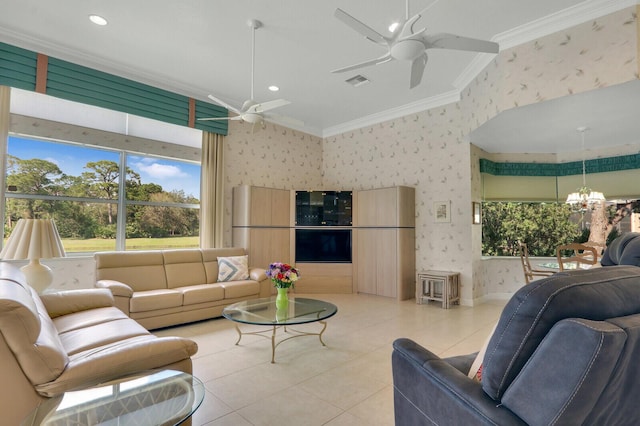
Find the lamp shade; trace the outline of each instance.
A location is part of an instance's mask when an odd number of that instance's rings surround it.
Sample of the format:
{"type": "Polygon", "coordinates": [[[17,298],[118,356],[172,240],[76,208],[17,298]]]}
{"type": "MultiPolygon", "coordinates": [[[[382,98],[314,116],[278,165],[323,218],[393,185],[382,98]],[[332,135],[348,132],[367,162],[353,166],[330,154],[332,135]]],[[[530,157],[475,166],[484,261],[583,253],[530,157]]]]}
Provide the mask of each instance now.
{"type": "Polygon", "coordinates": [[[19,219],[5,246],[0,254],[0,258],[9,260],[55,258],[65,256],[64,249],[54,221],[49,219],[19,219]]]}
{"type": "Polygon", "coordinates": [[[40,263],[41,258],[65,257],[65,251],[53,220],[43,219],[20,219],[16,225],[0,255],[1,260],[18,260],[29,259],[29,263],[21,268],[29,285],[39,292],[43,291],[51,284],[53,277],[51,269],[47,266],[40,263]]]}

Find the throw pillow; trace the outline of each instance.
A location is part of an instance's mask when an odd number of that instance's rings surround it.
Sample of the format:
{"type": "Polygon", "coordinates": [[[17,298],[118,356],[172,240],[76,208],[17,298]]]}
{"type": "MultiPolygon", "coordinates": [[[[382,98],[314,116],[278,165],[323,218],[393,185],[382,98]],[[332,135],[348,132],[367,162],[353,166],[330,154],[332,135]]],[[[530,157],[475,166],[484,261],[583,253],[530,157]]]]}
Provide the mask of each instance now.
{"type": "Polygon", "coordinates": [[[495,331],[497,324],[496,323],[490,333],[483,345],[481,349],[478,353],[474,361],[467,376],[481,383],[482,379],[483,360],[490,340],[495,331]]]}
{"type": "Polygon", "coordinates": [[[223,282],[243,280],[249,279],[248,266],[248,255],[240,256],[218,257],[218,282],[223,282]]]}

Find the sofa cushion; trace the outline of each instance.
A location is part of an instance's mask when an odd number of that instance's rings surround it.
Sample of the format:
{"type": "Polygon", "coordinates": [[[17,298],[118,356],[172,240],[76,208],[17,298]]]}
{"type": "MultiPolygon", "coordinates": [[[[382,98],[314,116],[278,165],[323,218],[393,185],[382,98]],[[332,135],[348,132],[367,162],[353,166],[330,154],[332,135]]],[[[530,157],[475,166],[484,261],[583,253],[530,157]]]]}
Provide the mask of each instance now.
{"type": "Polygon", "coordinates": [[[53,322],[59,334],[111,321],[129,318],[126,314],[120,310],[112,306],[75,312],[54,318],[53,322]]]}
{"type": "MultiPolygon", "coordinates": [[[[585,418],[601,396],[611,377],[612,372],[618,362],[628,335],[620,328],[606,321],[595,321],[573,318],[559,321],[543,339],[533,355],[506,391],[502,400],[503,404],[530,425],[543,425],[584,424],[585,418]]],[[[614,422],[604,422],[599,424],[621,424],[614,422]]]]}
{"type": "Polygon", "coordinates": [[[630,266],[610,266],[612,267],[560,272],[548,278],[537,280],[519,289],[509,301],[505,307],[487,349],[483,364],[482,388],[492,399],[499,400],[553,325],[562,319],[571,318],[581,318],[598,321],[616,317],[630,315],[640,311],[640,292],[636,291],[640,283],[640,267],[630,266]]]}
{"type": "Polygon", "coordinates": [[[135,292],[130,301],[130,312],[140,312],[182,306],[183,302],[182,292],[172,289],[161,289],[157,290],[154,290],[135,292]]]}
{"type": "Polygon", "coordinates": [[[70,356],[68,366],[57,380],[35,386],[36,391],[42,395],[49,396],[54,396],[66,391],[84,388],[138,372],[165,367],[180,360],[187,359],[197,352],[197,344],[190,340],[178,337],[158,337],[148,334],[114,342],[96,349],[90,349],[70,356]]]}
{"type": "Polygon", "coordinates": [[[134,291],[143,291],[163,288],[167,288],[167,281],[165,272],[163,255],[161,251],[141,251],[137,252],[101,252],[94,255],[96,262],[96,280],[113,280],[125,283],[131,287],[134,291]]]}
{"type": "Polygon", "coordinates": [[[640,370],[637,366],[640,355],[640,314],[613,318],[606,321],[624,330],[628,337],[621,356],[615,364],[613,373],[606,388],[586,420],[583,424],[596,425],[618,425],[631,424],[636,425],[640,424],[640,412],[637,408],[637,394],[640,382],[640,370]]]}
{"type": "Polygon", "coordinates": [[[68,359],[53,323],[49,317],[36,291],[26,285],[22,285],[10,280],[0,280],[0,325],[4,338],[20,365],[25,375],[34,384],[45,383],[56,379],[66,367],[68,359]]]}
{"type": "Polygon", "coordinates": [[[243,248],[209,248],[207,249],[202,249],[201,251],[206,274],[206,283],[214,283],[218,282],[218,257],[237,256],[241,256],[247,254],[243,248]]]}
{"type": "Polygon", "coordinates": [[[629,264],[637,266],[640,266],[640,251],[637,245],[635,250],[630,250],[630,255],[626,256],[630,258],[625,260],[629,263],[623,263],[622,259],[627,250],[627,245],[634,241],[640,241],[640,233],[629,232],[623,234],[612,241],[604,252],[600,263],[603,266],[610,266],[624,264],[629,264]],[[635,259],[637,262],[630,262],[635,259]]]}
{"type": "Polygon", "coordinates": [[[163,253],[168,288],[174,288],[206,283],[206,275],[201,252],[199,249],[179,249],[175,250],[164,250],[163,253]]]}
{"type": "Polygon", "coordinates": [[[225,299],[230,299],[246,297],[255,295],[259,294],[260,290],[259,283],[253,281],[247,280],[249,281],[233,281],[220,283],[220,285],[224,287],[225,295],[225,299]]]}
{"type": "Polygon", "coordinates": [[[85,289],[67,290],[63,292],[57,291],[40,295],[40,298],[44,305],[50,317],[54,318],[81,311],[113,306],[114,304],[114,298],[112,292],[107,289],[95,289],[85,289]]]}
{"type": "MultiPolygon", "coordinates": [[[[117,320],[110,320],[81,328],[77,328],[60,334],[59,336],[63,346],[69,356],[88,350],[105,346],[126,339],[138,336],[145,336],[149,334],[147,330],[135,321],[125,317],[117,320]]],[[[116,307],[111,309],[117,310],[116,307]]]]}
{"type": "Polygon", "coordinates": [[[248,256],[246,255],[240,256],[218,257],[218,282],[223,282],[245,280],[249,279],[248,262],[248,256]]]}
{"type": "Polygon", "coordinates": [[[183,293],[183,304],[184,306],[214,301],[223,300],[225,296],[225,288],[220,284],[199,284],[201,285],[184,287],[177,289],[183,293]]]}

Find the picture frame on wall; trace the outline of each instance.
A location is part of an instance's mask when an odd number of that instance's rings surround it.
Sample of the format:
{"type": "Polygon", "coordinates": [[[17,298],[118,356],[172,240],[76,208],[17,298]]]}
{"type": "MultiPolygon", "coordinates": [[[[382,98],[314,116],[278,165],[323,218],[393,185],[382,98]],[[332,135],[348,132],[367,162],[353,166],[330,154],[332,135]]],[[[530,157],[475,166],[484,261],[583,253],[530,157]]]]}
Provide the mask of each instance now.
{"type": "Polygon", "coordinates": [[[480,202],[472,202],[472,224],[481,224],[482,221],[481,204],[480,202]]]}
{"type": "Polygon", "coordinates": [[[433,203],[434,217],[434,221],[437,223],[446,223],[451,222],[451,202],[447,200],[448,201],[436,201],[433,203]]]}

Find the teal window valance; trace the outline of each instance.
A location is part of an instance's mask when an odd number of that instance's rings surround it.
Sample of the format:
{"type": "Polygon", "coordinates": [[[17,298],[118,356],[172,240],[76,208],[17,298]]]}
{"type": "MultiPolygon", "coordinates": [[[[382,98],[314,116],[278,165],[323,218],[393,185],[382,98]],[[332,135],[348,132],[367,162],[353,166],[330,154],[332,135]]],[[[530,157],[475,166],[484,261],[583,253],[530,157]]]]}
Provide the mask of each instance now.
{"type": "MultiPolygon", "coordinates": [[[[496,176],[552,176],[559,177],[563,176],[582,175],[582,161],[578,161],[563,163],[528,163],[518,162],[500,163],[485,159],[480,159],[480,172],[496,176]]],[[[631,154],[622,156],[594,159],[585,161],[585,171],[587,174],[611,172],[625,170],[640,169],[640,154],[631,154]]]]}
{"type": "MultiPolygon", "coordinates": [[[[189,126],[189,101],[188,97],[100,71],[51,57],[48,58],[46,94],[64,99],[114,110],[183,126],[189,126]]],[[[35,91],[37,70],[37,53],[0,42],[0,85],[35,91]]],[[[195,100],[195,117],[226,117],[228,113],[227,109],[220,106],[195,100]]],[[[194,127],[200,130],[226,135],[228,131],[228,123],[225,119],[217,121],[196,121],[194,127]]]]}
{"type": "MultiPolygon", "coordinates": [[[[583,186],[582,177],[582,161],[563,163],[503,163],[495,162],[485,159],[480,159],[480,170],[482,174],[482,186],[483,200],[490,201],[510,201],[561,202],[565,200],[568,193],[573,192],[583,186]]],[[[608,199],[634,199],[640,197],[640,188],[637,184],[640,165],[640,153],[622,156],[596,159],[585,161],[585,172],[589,175],[586,180],[587,186],[604,193],[608,199]]]]}
{"type": "Polygon", "coordinates": [[[35,91],[37,58],[37,54],[33,52],[6,44],[0,42],[0,85],[19,88],[24,90],[35,91]]]}

